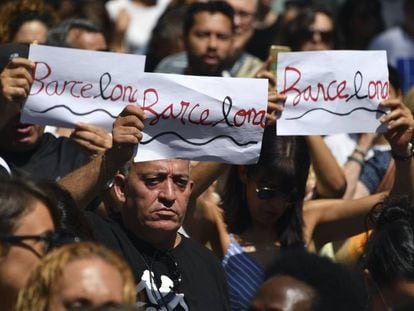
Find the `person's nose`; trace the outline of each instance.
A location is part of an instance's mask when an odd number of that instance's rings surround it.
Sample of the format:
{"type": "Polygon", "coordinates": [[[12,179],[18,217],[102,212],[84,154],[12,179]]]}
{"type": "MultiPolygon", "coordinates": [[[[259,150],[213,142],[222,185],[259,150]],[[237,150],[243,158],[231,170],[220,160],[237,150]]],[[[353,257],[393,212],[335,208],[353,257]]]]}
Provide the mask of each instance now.
{"type": "Polygon", "coordinates": [[[214,35],[210,35],[208,43],[208,46],[209,50],[216,50],[217,48],[217,37],[214,35]]]}
{"type": "Polygon", "coordinates": [[[316,42],[321,42],[322,40],[320,31],[314,31],[313,34],[313,41],[316,42]]]}
{"type": "Polygon", "coordinates": [[[236,33],[239,33],[240,31],[241,26],[243,22],[242,19],[242,18],[239,13],[235,13],[237,14],[234,14],[234,25],[236,29],[236,33]]]}
{"type": "Polygon", "coordinates": [[[176,195],[174,187],[174,183],[171,179],[167,179],[164,183],[162,188],[159,193],[159,201],[167,207],[171,207],[174,203],[176,199],[176,195]]]}

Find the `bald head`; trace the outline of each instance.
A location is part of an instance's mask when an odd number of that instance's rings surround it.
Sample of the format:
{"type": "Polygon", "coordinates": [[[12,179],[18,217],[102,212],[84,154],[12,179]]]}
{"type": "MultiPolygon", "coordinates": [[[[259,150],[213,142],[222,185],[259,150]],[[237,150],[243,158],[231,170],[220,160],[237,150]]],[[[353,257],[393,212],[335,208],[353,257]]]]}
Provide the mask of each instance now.
{"type": "Polygon", "coordinates": [[[312,311],[316,295],[315,291],[307,284],[293,277],[284,275],[280,275],[271,278],[264,283],[259,289],[251,304],[251,310],[258,311],[272,310],[291,311],[312,311]]]}

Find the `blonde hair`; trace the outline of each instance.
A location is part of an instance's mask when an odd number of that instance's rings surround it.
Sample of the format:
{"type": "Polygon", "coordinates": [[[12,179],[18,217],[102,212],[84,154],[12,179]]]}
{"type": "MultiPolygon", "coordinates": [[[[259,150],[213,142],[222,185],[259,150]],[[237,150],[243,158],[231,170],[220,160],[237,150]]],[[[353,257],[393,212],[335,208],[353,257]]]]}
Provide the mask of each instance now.
{"type": "Polygon", "coordinates": [[[114,252],[106,247],[96,243],[90,242],[84,242],[65,245],[54,250],[46,255],[32,273],[25,287],[20,291],[15,311],[46,311],[54,288],[61,277],[66,266],[71,262],[82,259],[94,258],[98,258],[114,267],[121,275],[123,282],[123,303],[131,305],[135,303],[136,298],[134,278],[128,264],[119,256],[114,252]]]}

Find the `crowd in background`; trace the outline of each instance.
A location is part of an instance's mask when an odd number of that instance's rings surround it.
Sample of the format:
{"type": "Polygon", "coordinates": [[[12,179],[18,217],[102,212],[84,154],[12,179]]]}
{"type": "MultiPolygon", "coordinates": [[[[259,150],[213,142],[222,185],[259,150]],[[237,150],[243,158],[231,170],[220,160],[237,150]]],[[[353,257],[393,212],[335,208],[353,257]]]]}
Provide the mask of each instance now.
{"type": "Polygon", "coordinates": [[[414,148],[414,1],[360,0],[230,0],[218,1],[176,0],[11,0],[0,3],[0,187],[0,310],[285,310],[411,310],[414,306],[414,148]],[[88,50],[146,55],[145,71],[203,76],[265,78],[269,79],[268,106],[260,156],[257,165],[239,165],[174,159],[133,163],[131,159],[145,129],[145,114],[137,105],[127,105],[115,120],[111,134],[96,125],[81,123],[72,129],[21,123],[19,114],[32,86],[34,63],[27,58],[28,43],[88,50]],[[386,129],[385,133],[336,134],[324,136],[277,136],[276,126],[286,98],[275,89],[274,55],[270,52],[274,45],[293,51],[358,50],[387,50],[390,96],[378,105],[390,111],[380,119],[386,129]]]}

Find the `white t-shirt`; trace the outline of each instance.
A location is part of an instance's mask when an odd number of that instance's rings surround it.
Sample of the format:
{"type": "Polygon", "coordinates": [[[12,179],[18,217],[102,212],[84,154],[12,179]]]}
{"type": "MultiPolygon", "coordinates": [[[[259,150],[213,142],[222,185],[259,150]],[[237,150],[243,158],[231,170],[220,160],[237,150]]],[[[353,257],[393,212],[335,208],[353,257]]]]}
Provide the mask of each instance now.
{"type": "Polygon", "coordinates": [[[414,39],[404,32],[401,27],[393,27],[380,34],[373,39],[369,46],[369,50],[387,50],[387,55],[388,61],[392,66],[397,67],[397,62],[401,59],[409,59],[414,57],[414,39]]]}
{"type": "Polygon", "coordinates": [[[163,13],[170,0],[158,0],[156,5],[149,7],[139,5],[130,0],[111,0],[106,3],[106,8],[111,20],[115,21],[116,20],[121,9],[126,9],[130,16],[130,23],[127,30],[125,38],[126,43],[131,52],[133,51],[144,48],[147,44],[150,38],[152,30],[161,14],[163,13]]]}

